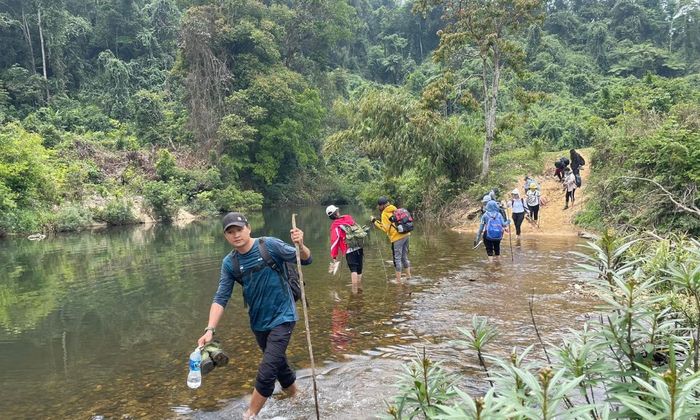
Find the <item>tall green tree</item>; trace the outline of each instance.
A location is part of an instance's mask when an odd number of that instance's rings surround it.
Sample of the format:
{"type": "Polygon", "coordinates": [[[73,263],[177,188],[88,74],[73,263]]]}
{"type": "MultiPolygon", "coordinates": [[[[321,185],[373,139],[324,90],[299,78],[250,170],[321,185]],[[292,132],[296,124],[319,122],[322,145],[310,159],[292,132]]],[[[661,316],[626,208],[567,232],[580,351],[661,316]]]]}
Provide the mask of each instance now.
{"type": "Polygon", "coordinates": [[[525,53],[521,45],[515,38],[531,25],[539,23],[542,18],[542,0],[418,0],[415,5],[417,11],[425,13],[433,6],[440,6],[444,9],[443,18],[447,25],[440,35],[440,43],[435,52],[435,59],[449,66],[454,58],[463,57],[466,49],[467,56],[475,57],[480,61],[482,86],[481,101],[483,108],[486,135],[482,158],[482,179],[488,174],[491,152],[496,135],[496,120],[498,108],[498,97],[503,71],[507,68],[519,70],[524,60],[525,53]]]}

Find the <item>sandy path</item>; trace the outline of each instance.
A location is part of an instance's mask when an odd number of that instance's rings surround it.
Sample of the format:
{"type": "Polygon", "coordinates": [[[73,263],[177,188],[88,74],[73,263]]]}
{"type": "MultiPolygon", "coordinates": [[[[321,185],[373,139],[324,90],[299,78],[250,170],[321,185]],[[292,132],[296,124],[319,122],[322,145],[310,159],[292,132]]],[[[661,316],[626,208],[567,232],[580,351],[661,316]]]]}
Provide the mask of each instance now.
{"type": "MultiPolygon", "coordinates": [[[[540,206],[539,217],[539,228],[533,223],[524,220],[521,229],[522,236],[543,235],[579,235],[582,230],[572,223],[576,213],[583,208],[583,205],[587,199],[586,188],[590,173],[590,157],[591,149],[584,149],[579,151],[587,163],[581,169],[582,187],[577,189],[575,206],[563,211],[565,203],[565,194],[562,185],[554,175],[553,159],[548,160],[542,173],[534,177],[539,184],[542,197],[542,201],[547,204],[540,206]]],[[[453,229],[461,232],[476,232],[479,222],[478,218],[469,223],[453,229]]],[[[501,199],[510,199],[510,191],[516,188],[524,195],[523,180],[521,176],[516,184],[512,185],[506,194],[504,193],[501,199]]],[[[568,152],[562,154],[568,156],[568,152]]]]}

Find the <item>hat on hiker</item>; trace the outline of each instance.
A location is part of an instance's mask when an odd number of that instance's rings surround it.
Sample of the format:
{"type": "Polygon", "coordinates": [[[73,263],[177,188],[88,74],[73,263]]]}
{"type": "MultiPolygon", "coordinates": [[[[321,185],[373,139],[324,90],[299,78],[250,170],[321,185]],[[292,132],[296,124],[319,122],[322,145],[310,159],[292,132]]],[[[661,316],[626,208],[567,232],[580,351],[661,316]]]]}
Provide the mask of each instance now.
{"type": "Polygon", "coordinates": [[[226,231],[229,227],[233,226],[244,227],[248,225],[248,221],[246,217],[242,213],[236,212],[230,212],[224,216],[222,222],[224,231],[226,231]]]}
{"type": "Polygon", "coordinates": [[[537,185],[535,183],[531,183],[533,184],[530,184],[529,188],[532,190],[537,189],[537,185]]]}
{"type": "Polygon", "coordinates": [[[379,205],[379,206],[388,204],[388,198],[384,196],[380,196],[377,201],[377,205],[379,205]]]}
{"type": "Polygon", "coordinates": [[[517,188],[513,190],[512,190],[511,194],[514,195],[519,195],[519,192],[517,188]]]}
{"type": "Polygon", "coordinates": [[[334,205],[330,205],[325,209],[326,213],[329,217],[336,213],[339,209],[339,208],[334,205]]]}

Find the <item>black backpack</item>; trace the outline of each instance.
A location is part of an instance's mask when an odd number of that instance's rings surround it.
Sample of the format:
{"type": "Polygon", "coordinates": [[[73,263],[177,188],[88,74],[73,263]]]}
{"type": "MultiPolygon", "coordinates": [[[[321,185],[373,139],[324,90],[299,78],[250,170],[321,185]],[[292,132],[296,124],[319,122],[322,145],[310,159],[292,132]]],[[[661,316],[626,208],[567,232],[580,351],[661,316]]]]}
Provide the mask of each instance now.
{"type": "MultiPolygon", "coordinates": [[[[238,260],[238,254],[235,250],[231,252],[232,266],[234,273],[234,280],[243,286],[242,279],[243,275],[259,271],[268,266],[277,272],[284,286],[286,284],[291,292],[295,302],[301,298],[301,290],[299,278],[299,274],[297,268],[296,263],[292,262],[284,262],[284,266],[280,268],[271,256],[265,244],[265,237],[258,238],[259,246],[259,250],[264,263],[252,268],[243,273],[240,272],[240,264],[238,260]]],[[[247,302],[243,303],[247,306],[247,302]]]]}

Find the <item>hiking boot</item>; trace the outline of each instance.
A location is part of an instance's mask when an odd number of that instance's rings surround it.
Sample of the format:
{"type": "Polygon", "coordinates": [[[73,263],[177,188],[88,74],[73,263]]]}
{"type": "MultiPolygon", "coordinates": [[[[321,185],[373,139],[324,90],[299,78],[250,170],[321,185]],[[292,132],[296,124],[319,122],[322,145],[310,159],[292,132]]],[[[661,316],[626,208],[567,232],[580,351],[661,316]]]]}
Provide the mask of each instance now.
{"type": "Polygon", "coordinates": [[[569,208],[568,204],[562,209],[565,210],[569,208]]]}
{"type": "Polygon", "coordinates": [[[201,374],[204,376],[211,372],[215,367],[214,362],[210,356],[209,352],[205,350],[201,350],[202,359],[200,365],[201,374]]]}
{"type": "Polygon", "coordinates": [[[214,340],[206,345],[203,349],[206,351],[216,367],[223,366],[229,362],[229,358],[227,354],[222,350],[218,341],[214,340]]]}

